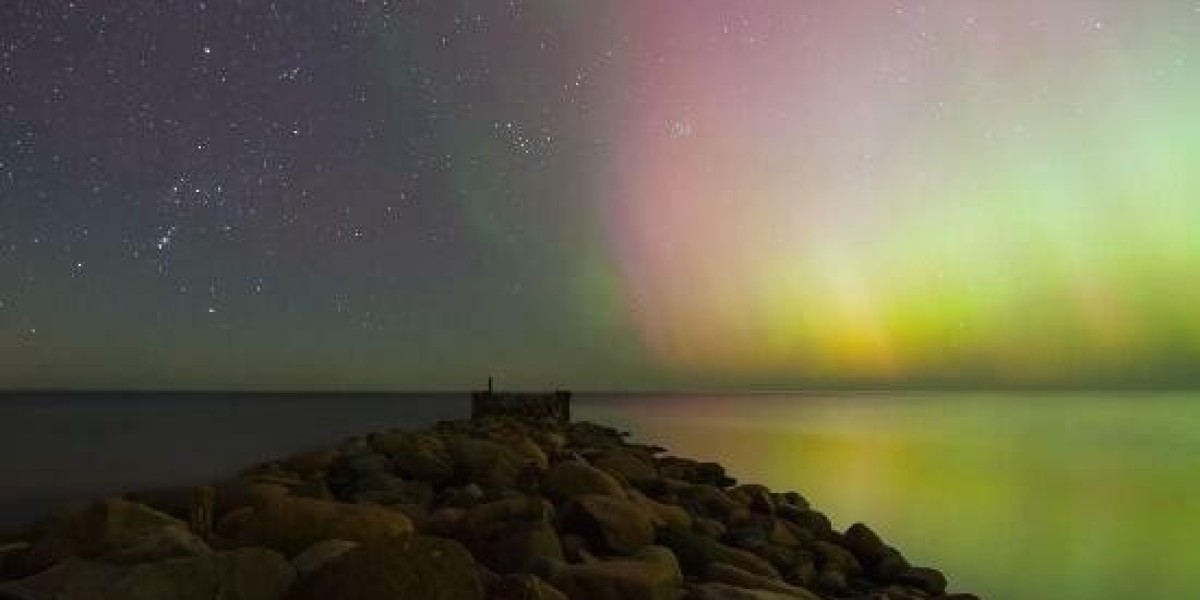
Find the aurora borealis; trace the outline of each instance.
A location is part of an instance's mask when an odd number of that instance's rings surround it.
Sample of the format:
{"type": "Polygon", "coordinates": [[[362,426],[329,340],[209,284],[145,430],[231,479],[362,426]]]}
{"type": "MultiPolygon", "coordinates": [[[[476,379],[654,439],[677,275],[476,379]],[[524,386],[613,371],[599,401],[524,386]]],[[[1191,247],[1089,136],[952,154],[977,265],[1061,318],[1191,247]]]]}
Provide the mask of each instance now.
{"type": "Polygon", "coordinates": [[[355,388],[463,388],[492,373],[511,386],[613,389],[864,386],[1176,386],[1196,383],[1200,348],[1200,57],[1200,7],[1192,2],[1059,1],[1053,2],[576,1],[283,3],[265,2],[18,2],[0,6],[0,362],[4,387],[355,388]]]}

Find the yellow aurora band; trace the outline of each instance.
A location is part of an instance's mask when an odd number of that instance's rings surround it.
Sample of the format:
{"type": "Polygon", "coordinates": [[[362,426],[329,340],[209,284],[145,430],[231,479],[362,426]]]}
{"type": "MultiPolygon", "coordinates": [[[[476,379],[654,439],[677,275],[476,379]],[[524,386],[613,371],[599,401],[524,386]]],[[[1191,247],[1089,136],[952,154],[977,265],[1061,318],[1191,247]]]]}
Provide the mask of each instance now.
{"type": "Polygon", "coordinates": [[[899,2],[624,2],[622,22],[635,48],[605,114],[614,126],[613,172],[617,181],[604,218],[628,312],[644,344],[658,361],[686,373],[715,373],[731,381],[849,384],[948,383],[1059,384],[1176,383],[1197,377],[1188,366],[1200,363],[1200,87],[1200,12],[1190,3],[1022,2],[940,2],[921,10],[899,2]]]}

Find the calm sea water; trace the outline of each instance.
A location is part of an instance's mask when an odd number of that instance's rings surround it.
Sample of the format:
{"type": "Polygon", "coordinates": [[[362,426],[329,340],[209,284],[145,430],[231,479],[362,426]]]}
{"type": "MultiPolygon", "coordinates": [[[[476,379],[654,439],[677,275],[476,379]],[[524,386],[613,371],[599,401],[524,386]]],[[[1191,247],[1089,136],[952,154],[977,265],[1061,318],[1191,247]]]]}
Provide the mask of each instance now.
{"type": "MultiPolygon", "coordinates": [[[[742,481],[765,482],[777,490],[798,490],[842,527],[861,519],[914,560],[940,567],[951,575],[953,586],[994,600],[1194,598],[1200,581],[1200,394],[910,394],[661,396],[593,396],[576,399],[573,416],[629,429],[637,438],[665,445],[678,455],[716,460],[742,481]]],[[[106,395],[8,398],[0,402],[0,526],[17,524],[63,502],[138,487],[184,484],[221,476],[263,459],[392,426],[416,426],[467,415],[466,396],[306,396],[106,395]]]]}

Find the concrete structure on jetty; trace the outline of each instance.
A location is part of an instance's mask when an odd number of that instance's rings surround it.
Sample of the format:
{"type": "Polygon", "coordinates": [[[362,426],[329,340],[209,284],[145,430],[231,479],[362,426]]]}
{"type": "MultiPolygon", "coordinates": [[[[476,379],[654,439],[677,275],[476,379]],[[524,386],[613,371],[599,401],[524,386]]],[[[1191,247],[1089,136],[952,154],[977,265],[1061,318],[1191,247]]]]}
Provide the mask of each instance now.
{"type": "Polygon", "coordinates": [[[514,417],[528,419],[538,419],[549,418],[565,424],[570,421],[570,406],[571,392],[560,390],[552,392],[495,392],[493,385],[493,379],[489,376],[487,390],[472,392],[472,419],[491,417],[514,417]]]}

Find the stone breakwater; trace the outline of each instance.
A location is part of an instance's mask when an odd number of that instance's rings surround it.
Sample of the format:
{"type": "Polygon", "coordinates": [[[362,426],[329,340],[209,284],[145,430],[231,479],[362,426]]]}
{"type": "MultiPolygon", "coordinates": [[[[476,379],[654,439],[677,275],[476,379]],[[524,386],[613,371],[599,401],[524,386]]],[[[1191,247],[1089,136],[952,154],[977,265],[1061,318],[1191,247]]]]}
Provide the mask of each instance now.
{"type": "Polygon", "coordinates": [[[590,423],[567,423],[553,419],[488,418],[441,423],[426,430],[381,432],[253,467],[229,479],[192,489],[137,492],[63,510],[22,532],[0,538],[0,599],[113,600],[350,600],[446,599],[537,600],[770,600],[835,598],[970,600],[974,595],[948,593],[946,576],[932,568],[913,565],[863,523],[839,532],[797,492],[775,492],[760,484],[738,485],[719,464],[671,456],[661,447],[630,442],[622,432],[590,423]]]}

